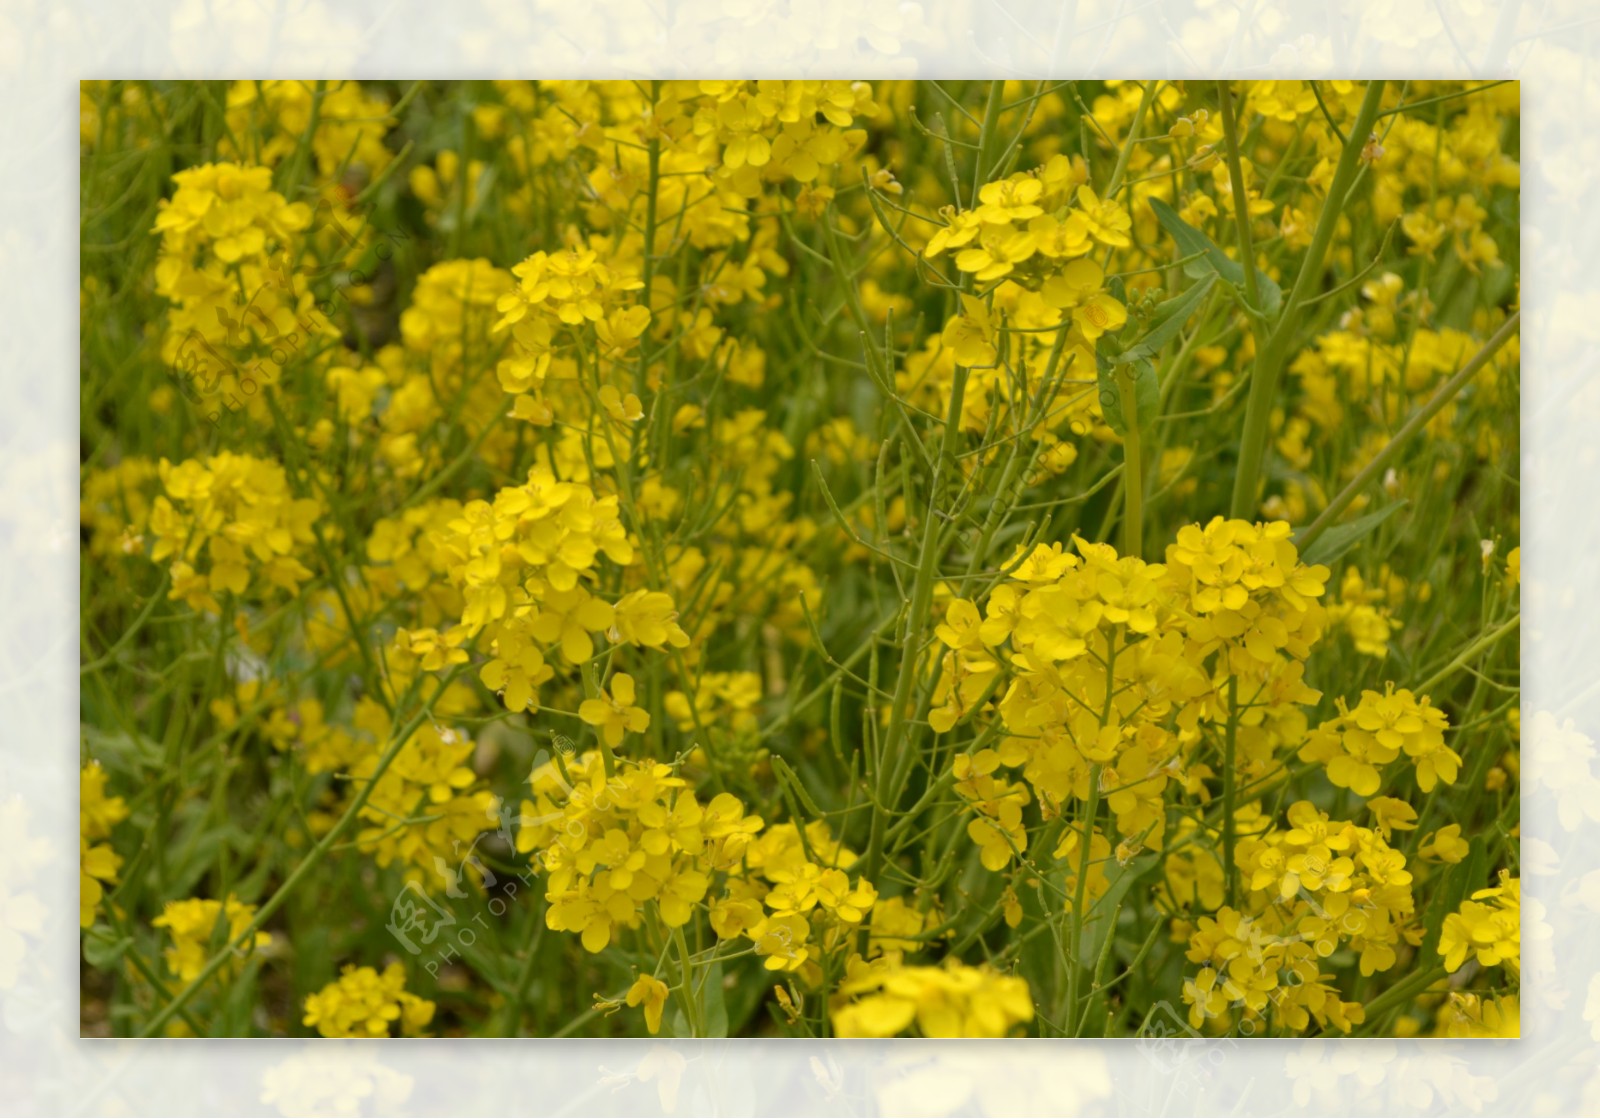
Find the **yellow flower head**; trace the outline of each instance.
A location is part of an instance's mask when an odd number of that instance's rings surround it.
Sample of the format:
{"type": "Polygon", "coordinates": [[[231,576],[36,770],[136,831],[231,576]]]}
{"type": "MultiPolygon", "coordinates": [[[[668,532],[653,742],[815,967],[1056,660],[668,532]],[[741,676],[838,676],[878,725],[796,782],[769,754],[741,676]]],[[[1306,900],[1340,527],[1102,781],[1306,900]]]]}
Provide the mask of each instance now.
{"type": "Polygon", "coordinates": [[[315,1027],[322,1036],[333,1038],[376,1038],[400,1035],[411,1037],[419,1036],[433,1018],[436,1004],[404,991],[405,973],[400,963],[390,963],[381,974],[369,966],[345,965],[338,978],[306,998],[303,1025],[315,1027]]]}

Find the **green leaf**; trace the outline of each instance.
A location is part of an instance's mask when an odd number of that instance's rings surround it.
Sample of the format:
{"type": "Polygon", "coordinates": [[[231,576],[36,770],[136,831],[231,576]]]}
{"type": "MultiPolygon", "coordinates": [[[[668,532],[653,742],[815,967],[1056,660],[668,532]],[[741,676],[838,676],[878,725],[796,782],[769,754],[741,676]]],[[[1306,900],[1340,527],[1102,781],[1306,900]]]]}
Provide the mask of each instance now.
{"type": "Polygon", "coordinates": [[[724,1038],[728,1037],[729,1016],[725,1000],[722,963],[718,961],[703,970],[699,976],[700,1009],[707,1036],[713,1038],[724,1038]]]}
{"type": "Polygon", "coordinates": [[[730,987],[725,987],[725,995],[729,1024],[729,1036],[742,1035],[752,1017],[761,1007],[770,994],[772,987],[777,981],[772,974],[758,968],[740,967],[740,961],[735,961],[730,968],[738,974],[738,980],[730,987]]]}
{"type": "Polygon", "coordinates": [[[1141,431],[1148,429],[1158,413],[1160,404],[1160,387],[1153,363],[1147,359],[1138,359],[1130,366],[1112,363],[1112,359],[1099,355],[1097,377],[1099,398],[1105,418],[1116,434],[1124,437],[1127,433],[1127,424],[1123,415],[1120,378],[1132,378],[1139,427],[1141,431]]]}
{"type": "Polygon", "coordinates": [[[108,768],[124,772],[136,778],[144,771],[160,771],[165,764],[166,750],[163,744],[143,735],[131,735],[121,732],[107,732],[91,726],[85,726],[83,733],[92,755],[102,761],[108,768]]]}
{"type": "Polygon", "coordinates": [[[84,936],[82,953],[84,958],[92,967],[101,970],[107,970],[114,966],[133,945],[132,937],[117,938],[111,930],[104,926],[95,926],[84,936]]]}
{"type": "Polygon", "coordinates": [[[1184,272],[1193,279],[1199,279],[1212,271],[1233,283],[1242,283],[1243,277],[1242,267],[1228,258],[1205,234],[1186,223],[1167,203],[1152,197],[1149,202],[1160,223],[1174,239],[1178,247],[1180,257],[1197,257],[1184,264],[1184,272]]]}
{"type": "Polygon", "coordinates": [[[1117,364],[1153,358],[1176,334],[1208,295],[1216,280],[1216,275],[1208,271],[1205,276],[1182,293],[1162,302],[1157,308],[1144,335],[1114,360],[1117,364]]]}
{"type": "Polygon", "coordinates": [[[1302,554],[1301,559],[1303,563],[1330,565],[1353,548],[1385,521],[1408,504],[1407,500],[1402,499],[1382,509],[1359,518],[1354,521],[1328,529],[1302,554]]]}
{"type": "Polygon", "coordinates": [[[1444,918],[1460,909],[1461,903],[1473,893],[1488,886],[1488,859],[1486,838],[1480,834],[1471,840],[1469,855],[1463,862],[1449,868],[1424,917],[1425,936],[1420,949],[1424,959],[1439,962],[1438,946],[1444,918]]]}
{"type": "MultiPolygon", "coordinates": [[[[225,847],[237,850],[237,844],[232,842],[234,829],[227,823],[208,828],[185,829],[188,837],[179,849],[179,854],[169,862],[169,873],[175,889],[182,897],[192,893],[200,878],[215,865],[220,851],[225,847]]],[[[216,928],[225,928],[225,922],[218,922],[216,928]]]]}
{"type": "Polygon", "coordinates": [[[1118,904],[1131,888],[1160,861],[1159,856],[1152,854],[1138,857],[1108,875],[1109,883],[1106,893],[1094,900],[1091,907],[1088,898],[1085,903],[1087,911],[1079,946],[1080,960],[1090,965],[1099,958],[1106,936],[1115,934],[1110,919],[1117,909],[1118,904]]]}
{"type": "MultiPolygon", "coordinates": [[[[729,1017],[725,1000],[722,963],[718,961],[707,967],[697,968],[694,974],[694,984],[698,1000],[699,1017],[705,1031],[704,1037],[723,1038],[728,1037],[729,1017]]],[[[666,1035],[679,1038],[691,1038],[693,1033],[688,1017],[681,1004],[683,996],[682,991],[674,990],[669,1005],[675,1007],[665,1023],[666,1035]]]]}
{"type": "MultiPolygon", "coordinates": [[[[1150,204],[1160,223],[1174,239],[1180,251],[1179,257],[1196,257],[1184,265],[1185,273],[1195,280],[1213,272],[1241,291],[1245,278],[1242,264],[1229,258],[1209,237],[1186,222],[1167,203],[1152,197],[1150,204]]],[[[1256,268],[1256,280],[1261,306],[1254,309],[1269,317],[1276,314],[1282,303],[1281,289],[1265,272],[1256,268]]]]}
{"type": "Polygon", "coordinates": [[[1262,305],[1258,309],[1266,318],[1274,318],[1282,307],[1282,292],[1278,284],[1259,267],[1256,271],[1258,294],[1262,305]]]}

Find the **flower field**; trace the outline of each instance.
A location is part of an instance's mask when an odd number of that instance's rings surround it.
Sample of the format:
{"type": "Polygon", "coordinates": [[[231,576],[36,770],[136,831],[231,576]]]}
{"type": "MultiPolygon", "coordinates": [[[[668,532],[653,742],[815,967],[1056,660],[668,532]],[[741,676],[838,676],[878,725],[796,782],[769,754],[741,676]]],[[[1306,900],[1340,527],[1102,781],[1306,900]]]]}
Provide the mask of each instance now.
{"type": "Polygon", "coordinates": [[[81,1027],[88,1036],[1082,1037],[1515,1036],[1519,1033],[1519,89],[1515,82],[91,81],[81,84],[81,1027]]]}

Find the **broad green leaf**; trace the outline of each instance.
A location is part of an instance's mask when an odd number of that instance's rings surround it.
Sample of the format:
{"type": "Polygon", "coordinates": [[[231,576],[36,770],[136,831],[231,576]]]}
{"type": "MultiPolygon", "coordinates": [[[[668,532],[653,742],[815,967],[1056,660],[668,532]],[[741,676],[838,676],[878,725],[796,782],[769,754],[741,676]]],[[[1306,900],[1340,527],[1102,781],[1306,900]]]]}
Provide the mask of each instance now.
{"type": "MultiPolygon", "coordinates": [[[[694,984],[699,1003],[699,1016],[707,1037],[724,1038],[728,1036],[729,1017],[725,1001],[722,966],[720,960],[706,968],[697,969],[694,976],[694,984]]],[[[673,1011],[664,1023],[665,1035],[688,1039],[693,1033],[688,1017],[682,1005],[683,992],[674,988],[668,1005],[673,1011]]]]}
{"type": "Polygon", "coordinates": [[[1159,856],[1151,854],[1138,857],[1109,875],[1109,884],[1106,892],[1091,903],[1086,899],[1087,914],[1082,931],[1082,939],[1079,945],[1080,959],[1089,967],[1098,959],[1106,936],[1115,934],[1110,918],[1116,911],[1118,904],[1131,888],[1160,861],[1159,856]]]}
{"type": "Polygon", "coordinates": [[[100,970],[106,970],[114,966],[134,943],[131,937],[118,938],[110,929],[104,926],[95,926],[84,936],[82,953],[85,960],[93,967],[100,970]]]}
{"type": "Polygon", "coordinates": [[[1216,281],[1215,273],[1208,273],[1180,294],[1162,302],[1157,308],[1144,335],[1114,360],[1121,363],[1153,358],[1179,331],[1191,315],[1204,301],[1216,281]]]}
{"type": "MultiPolygon", "coordinates": [[[[1152,197],[1150,204],[1160,223],[1174,239],[1180,251],[1180,257],[1197,257],[1184,265],[1185,273],[1196,280],[1212,271],[1241,291],[1244,283],[1243,265],[1227,256],[1209,237],[1186,222],[1167,203],[1152,197]]],[[[1282,303],[1281,289],[1265,272],[1256,268],[1256,280],[1261,306],[1255,309],[1269,317],[1276,314],[1282,303]]]]}
{"type": "Polygon", "coordinates": [[[160,742],[143,735],[131,735],[121,732],[107,732],[92,726],[85,726],[83,732],[85,740],[91,748],[91,753],[109,768],[121,767],[133,775],[145,770],[159,770],[165,765],[166,749],[160,742]]]}
{"type": "Polygon", "coordinates": [[[1460,908],[1461,903],[1475,892],[1489,886],[1487,844],[1486,837],[1479,835],[1471,839],[1469,855],[1464,861],[1448,869],[1424,916],[1425,933],[1421,948],[1424,959],[1430,963],[1443,962],[1437,951],[1444,918],[1460,908]]]}
{"type": "Polygon", "coordinates": [[[1143,358],[1133,361],[1131,365],[1113,364],[1111,359],[1101,356],[1098,363],[1098,393],[1104,416],[1114,432],[1120,436],[1126,436],[1128,427],[1123,412],[1119,379],[1132,378],[1139,427],[1141,431],[1148,429],[1159,411],[1160,399],[1160,387],[1153,363],[1143,358]]]}
{"type": "Polygon", "coordinates": [[[1150,204],[1160,223],[1174,239],[1178,247],[1180,257],[1197,257],[1184,264],[1184,272],[1197,281],[1211,271],[1232,283],[1242,283],[1243,275],[1242,268],[1228,257],[1204,234],[1187,223],[1167,203],[1152,197],[1150,204]]]}
{"type": "Polygon", "coordinates": [[[699,986],[701,1018],[705,1025],[707,1036],[714,1038],[728,1037],[729,1017],[725,999],[723,968],[720,961],[709,966],[697,977],[699,986]]]}
{"type": "Polygon", "coordinates": [[[740,960],[730,965],[730,969],[738,973],[738,980],[730,987],[725,985],[725,1001],[729,1024],[729,1036],[741,1036],[752,1016],[759,1010],[770,995],[773,981],[770,974],[755,968],[740,968],[740,960]]]}
{"type": "Polygon", "coordinates": [[[1304,563],[1330,565],[1352,549],[1385,521],[1408,504],[1407,500],[1400,500],[1382,509],[1359,518],[1354,521],[1328,529],[1302,554],[1301,559],[1304,563]]]}
{"type": "Polygon", "coordinates": [[[1257,284],[1259,297],[1262,305],[1258,310],[1268,318],[1274,318],[1282,307],[1282,292],[1278,284],[1259,267],[1256,271],[1257,284]]]}

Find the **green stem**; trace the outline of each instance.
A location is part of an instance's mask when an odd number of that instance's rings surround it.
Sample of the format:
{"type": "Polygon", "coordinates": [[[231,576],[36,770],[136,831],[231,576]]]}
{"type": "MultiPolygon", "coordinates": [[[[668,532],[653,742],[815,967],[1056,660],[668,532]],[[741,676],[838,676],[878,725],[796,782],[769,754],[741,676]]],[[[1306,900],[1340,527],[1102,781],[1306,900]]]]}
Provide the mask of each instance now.
{"type": "MultiPolygon", "coordinates": [[[[994,493],[998,496],[992,501],[980,530],[978,541],[971,553],[965,575],[970,579],[987,558],[994,535],[1003,521],[1010,517],[1022,487],[1018,485],[1018,480],[1032,470],[1042,444],[1036,444],[1031,454],[1022,455],[1020,441],[1014,440],[994,493]]],[[[1058,388],[1057,374],[1069,335],[1068,322],[1060,327],[1048,358],[1038,395],[1038,412],[1046,415],[1058,388]]]]}
{"type": "Polygon", "coordinates": [[[536,916],[534,933],[516,979],[510,996],[505,1003],[502,1020],[504,1024],[499,1036],[521,1036],[522,1011],[542,941],[545,926],[540,918],[536,916]]]}
{"type": "MultiPolygon", "coordinates": [[[[602,689],[594,661],[583,663],[581,670],[585,700],[600,700],[602,689]]],[[[604,774],[608,780],[615,776],[617,765],[614,752],[607,738],[603,727],[595,727],[595,736],[601,752],[604,774]]]]}
{"type": "Polygon", "coordinates": [[[700,1021],[698,1000],[695,995],[693,985],[693,962],[681,926],[671,929],[671,936],[678,952],[682,974],[681,991],[685,1006],[685,1015],[690,1026],[692,1037],[705,1037],[704,1024],[700,1021]]]}
{"type": "Polygon", "coordinates": [[[940,518],[937,505],[952,434],[959,427],[968,373],[967,366],[957,366],[943,435],[932,478],[915,576],[907,612],[899,667],[888,725],[882,743],[876,786],[877,809],[873,815],[865,868],[866,879],[874,882],[881,864],[888,813],[899,798],[895,782],[908,720],[907,711],[921,664],[920,653],[932,605],[933,590],[938,576],[940,518]]]}
{"type": "MultiPolygon", "coordinates": [[[[1070,930],[1071,937],[1067,1000],[1061,1020],[1076,1025],[1081,974],[1084,969],[1082,942],[1087,879],[1091,863],[1092,845],[1101,794],[1101,764],[1092,763],[1089,776],[1090,793],[1080,841],[1078,876],[1075,887],[1070,930]]],[[[1100,727],[1110,726],[1116,692],[1115,666],[1118,652],[1117,639],[1122,636],[1122,627],[1118,626],[1114,637],[1108,641],[1105,663],[1105,696],[1099,716],[1100,727]]],[[[1053,849],[1055,841],[1052,835],[1047,849],[1053,849]]]]}
{"type": "Polygon", "coordinates": [[[236,949],[251,941],[265,923],[286,901],[301,881],[326,855],[338,839],[353,823],[383,776],[422,721],[431,714],[432,706],[459,673],[458,668],[443,679],[433,694],[393,737],[370,777],[335,824],[300,862],[269,900],[260,907],[252,921],[235,937],[212,957],[199,974],[176,995],[147,1025],[139,1036],[145,1038],[156,1036],[170,1019],[181,1010],[200,988],[226,964],[236,949]]]}
{"type": "MultiPolygon", "coordinates": [[[[646,212],[643,230],[642,293],[641,297],[646,307],[650,307],[655,265],[655,246],[660,176],[660,128],[654,128],[648,144],[648,175],[646,189],[646,212]]],[[[639,358],[635,376],[635,392],[642,399],[646,392],[649,348],[641,338],[639,349],[639,358]]],[[[659,95],[660,81],[652,81],[652,120],[659,95]]],[[[656,407],[665,413],[664,402],[658,402],[656,407]]]]}
{"type": "Polygon", "coordinates": [[[999,120],[1004,107],[1003,101],[1004,81],[992,81],[990,85],[988,99],[979,137],[973,188],[970,202],[973,207],[978,206],[978,192],[994,169],[995,161],[991,159],[992,148],[998,133],[999,120]]]}
{"type": "Polygon", "coordinates": [[[1105,198],[1109,200],[1120,191],[1132,151],[1136,145],[1143,120],[1160,84],[1160,80],[1153,80],[1142,85],[1141,99],[1130,125],[1111,177],[1105,191],[1105,198]]]}
{"type": "Polygon", "coordinates": [[[1123,533],[1123,555],[1142,557],[1142,531],[1144,486],[1142,468],[1142,441],[1140,426],[1144,420],[1138,415],[1134,381],[1135,373],[1133,364],[1123,365],[1117,377],[1120,400],[1125,426],[1123,440],[1124,462],[1123,492],[1124,502],[1123,533]]]}
{"type": "Polygon", "coordinates": [[[1446,666],[1415,688],[1415,693],[1420,696],[1429,693],[1433,688],[1495,644],[1514,629],[1520,625],[1520,611],[1497,628],[1482,636],[1446,666]]]}
{"type": "Polygon", "coordinates": [[[1430,421],[1488,362],[1519,328],[1520,310],[1511,315],[1466,365],[1439,388],[1432,398],[1414,413],[1379,452],[1296,539],[1296,545],[1303,553],[1326,530],[1349,505],[1390,463],[1404,444],[1430,421]]]}
{"type": "Polygon", "coordinates": [[[1085,963],[1081,958],[1087,881],[1092,859],[1092,841],[1099,807],[1101,766],[1097,763],[1091,766],[1089,777],[1090,795],[1080,838],[1079,864],[1073,904],[1066,1016],[1065,1020],[1076,1021],[1080,983],[1085,963]]]}
{"type": "Polygon", "coordinates": [[[1227,904],[1233,906],[1236,896],[1236,867],[1234,854],[1236,838],[1236,752],[1238,717],[1237,712],[1237,677],[1230,674],[1228,686],[1228,717],[1225,734],[1223,777],[1223,834],[1224,864],[1227,904]]]}
{"type": "Polygon", "coordinates": [[[1382,1015],[1391,1010],[1401,1008],[1441,979],[1445,978],[1450,974],[1441,964],[1415,975],[1391,988],[1365,1006],[1365,1021],[1374,1022],[1382,1015]]]}
{"type": "Polygon", "coordinates": [[[1379,79],[1369,83],[1361,106],[1339,160],[1311,242],[1274,330],[1257,356],[1252,374],[1231,505],[1231,517],[1248,518],[1256,511],[1259,495],[1260,473],[1268,439],[1271,414],[1290,339],[1299,326],[1300,313],[1322,275],[1323,262],[1358,169],[1361,154],[1378,113],[1385,81],[1379,79]]]}
{"type": "Polygon", "coordinates": [[[1246,301],[1252,309],[1260,310],[1260,303],[1250,220],[1239,149],[1237,124],[1228,81],[1218,81],[1218,88],[1224,132],[1226,140],[1227,157],[1235,214],[1240,262],[1243,267],[1246,301]]]}
{"type": "MultiPolygon", "coordinates": [[[[171,999],[170,991],[160,976],[155,966],[145,961],[125,924],[118,916],[114,907],[106,904],[103,915],[118,937],[125,938],[131,942],[124,955],[155,992],[163,998],[171,999]]],[[[196,1038],[204,1036],[205,1030],[185,1008],[179,1013],[196,1038]]]]}
{"type": "Polygon", "coordinates": [[[315,134],[320,124],[321,109],[326,89],[326,81],[317,80],[313,92],[307,128],[300,138],[286,174],[282,193],[287,201],[294,202],[300,182],[308,169],[313,156],[315,134]]]}
{"type": "Polygon", "coordinates": [[[454,201],[454,220],[449,239],[449,252],[452,257],[458,257],[465,233],[470,191],[474,184],[471,167],[474,150],[474,136],[473,119],[469,113],[462,119],[462,140],[456,186],[459,192],[454,201]]]}
{"type": "Polygon", "coordinates": [[[1123,904],[1119,901],[1110,915],[1107,933],[1103,939],[1101,949],[1094,968],[1093,981],[1090,990],[1084,994],[1084,1004],[1082,1013],[1078,1018],[1073,1033],[1075,1037],[1082,1037],[1089,1015],[1095,1004],[1096,997],[1103,988],[1105,970],[1116,939],[1115,933],[1123,904]]]}
{"type": "Polygon", "coordinates": [[[139,614],[126,632],[100,657],[80,668],[80,676],[89,675],[112,663],[120,652],[145,625],[158,602],[163,600],[163,595],[170,583],[170,570],[164,570],[158,587],[153,591],[139,614]]]}

